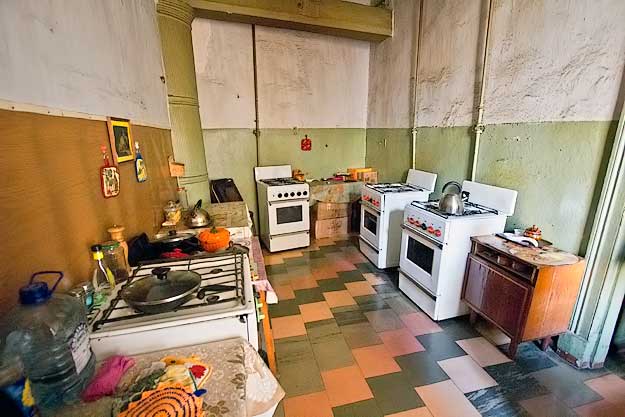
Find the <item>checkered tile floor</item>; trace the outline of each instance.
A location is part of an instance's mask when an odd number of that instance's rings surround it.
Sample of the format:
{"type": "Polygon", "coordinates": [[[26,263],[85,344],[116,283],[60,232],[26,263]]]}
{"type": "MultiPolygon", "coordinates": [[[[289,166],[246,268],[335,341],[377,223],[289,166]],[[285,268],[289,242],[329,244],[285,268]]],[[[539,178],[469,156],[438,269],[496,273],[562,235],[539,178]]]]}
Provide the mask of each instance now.
{"type": "Polygon", "coordinates": [[[516,416],[548,417],[579,416],[625,416],[625,366],[622,362],[608,361],[609,370],[577,371],[567,365],[552,352],[544,353],[530,343],[521,345],[515,362],[510,361],[495,345],[506,343],[505,336],[485,327],[472,328],[464,317],[435,323],[398,291],[396,273],[378,270],[359,252],[355,238],[317,240],[309,248],[265,255],[267,273],[280,299],[278,304],[270,306],[271,323],[275,339],[279,378],[287,396],[277,409],[276,416],[297,417],[427,417],[516,416]]]}

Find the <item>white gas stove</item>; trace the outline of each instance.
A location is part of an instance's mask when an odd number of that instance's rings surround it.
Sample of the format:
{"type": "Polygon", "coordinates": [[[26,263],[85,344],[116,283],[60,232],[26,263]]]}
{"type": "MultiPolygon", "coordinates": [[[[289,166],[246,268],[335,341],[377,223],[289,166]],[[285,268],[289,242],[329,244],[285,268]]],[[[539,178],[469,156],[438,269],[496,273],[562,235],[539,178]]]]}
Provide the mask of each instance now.
{"type": "Polygon", "coordinates": [[[291,177],[291,165],[256,167],[255,174],[259,206],[260,232],[261,239],[270,252],[279,251],[308,246],[310,242],[309,199],[309,185],[304,182],[298,181],[291,177]]]}
{"type": "Polygon", "coordinates": [[[361,200],[360,249],[367,258],[379,268],[386,268],[395,267],[399,265],[401,227],[404,207],[412,201],[427,201],[435,185],[437,175],[430,173],[411,169],[408,174],[406,183],[395,183],[365,184],[362,189],[361,200]]]}
{"type": "Polygon", "coordinates": [[[95,312],[90,321],[91,331],[90,337],[92,348],[97,358],[101,359],[114,354],[130,355],[238,337],[248,340],[254,347],[258,349],[258,334],[255,302],[251,279],[250,266],[246,248],[236,245],[223,253],[200,255],[184,259],[150,261],[140,265],[133,272],[133,280],[150,274],[153,268],[166,266],[174,270],[193,270],[202,276],[201,286],[202,298],[194,298],[171,312],[156,314],[145,314],[130,308],[120,296],[120,292],[125,284],[118,284],[108,302],[95,312]]]}
{"type": "Polygon", "coordinates": [[[469,313],[466,305],[460,300],[466,261],[471,246],[470,237],[498,233],[504,230],[507,217],[513,214],[517,196],[516,191],[464,180],[462,190],[469,193],[469,201],[465,203],[464,213],[457,215],[449,215],[439,210],[438,202],[412,203],[406,207],[402,227],[399,288],[424,311],[435,320],[441,320],[469,313]]]}

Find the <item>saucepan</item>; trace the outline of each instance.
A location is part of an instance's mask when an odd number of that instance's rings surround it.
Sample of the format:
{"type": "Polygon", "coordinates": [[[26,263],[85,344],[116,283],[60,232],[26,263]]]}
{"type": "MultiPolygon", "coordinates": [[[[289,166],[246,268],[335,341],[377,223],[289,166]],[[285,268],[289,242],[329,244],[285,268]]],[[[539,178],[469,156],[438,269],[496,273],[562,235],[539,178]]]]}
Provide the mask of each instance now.
{"type": "Polygon", "coordinates": [[[168,312],[173,310],[187,302],[196,296],[201,284],[201,277],[197,272],[187,270],[181,271],[176,271],[166,267],[159,267],[152,270],[152,274],[133,281],[124,287],[121,292],[121,296],[129,306],[139,311],[149,314],[154,314],[168,312]]]}

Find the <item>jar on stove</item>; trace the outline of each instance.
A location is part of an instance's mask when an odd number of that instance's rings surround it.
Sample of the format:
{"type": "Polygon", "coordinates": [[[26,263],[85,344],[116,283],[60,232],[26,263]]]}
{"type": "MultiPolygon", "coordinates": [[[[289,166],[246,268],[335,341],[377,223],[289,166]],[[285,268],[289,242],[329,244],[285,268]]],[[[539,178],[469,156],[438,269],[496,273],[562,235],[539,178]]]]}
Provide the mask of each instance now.
{"type": "Polygon", "coordinates": [[[122,247],[118,241],[111,240],[101,244],[105,264],[109,267],[115,278],[115,282],[119,283],[127,280],[129,276],[128,271],[125,254],[122,247]]]}

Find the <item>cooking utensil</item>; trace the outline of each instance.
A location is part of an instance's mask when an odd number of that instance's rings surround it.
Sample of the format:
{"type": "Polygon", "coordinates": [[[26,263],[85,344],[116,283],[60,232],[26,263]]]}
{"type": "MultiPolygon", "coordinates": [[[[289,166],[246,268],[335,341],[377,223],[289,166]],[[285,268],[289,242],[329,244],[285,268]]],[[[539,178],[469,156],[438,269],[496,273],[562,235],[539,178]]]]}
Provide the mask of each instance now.
{"type": "Polygon", "coordinates": [[[457,215],[464,213],[464,202],[468,201],[469,193],[462,190],[462,186],[456,181],[450,181],[444,185],[442,190],[443,194],[439,201],[439,209],[448,214],[457,215]],[[450,190],[451,187],[455,187],[457,191],[450,190]]]}
{"type": "Polygon", "coordinates": [[[189,214],[186,221],[187,226],[193,228],[206,227],[210,225],[211,223],[209,214],[205,210],[201,208],[202,200],[200,199],[195,205],[189,214]]]}
{"type": "Polygon", "coordinates": [[[201,283],[201,276],[197,273],[193,271],[173,271],[167,267],[159,267],[152,270],[152,275],[144,277],[132,282],[123,288],[120,295],[129,306],[145,313],[152,314],[161,313],[171,311],[193,298],[200,287],[201,283]]]}

